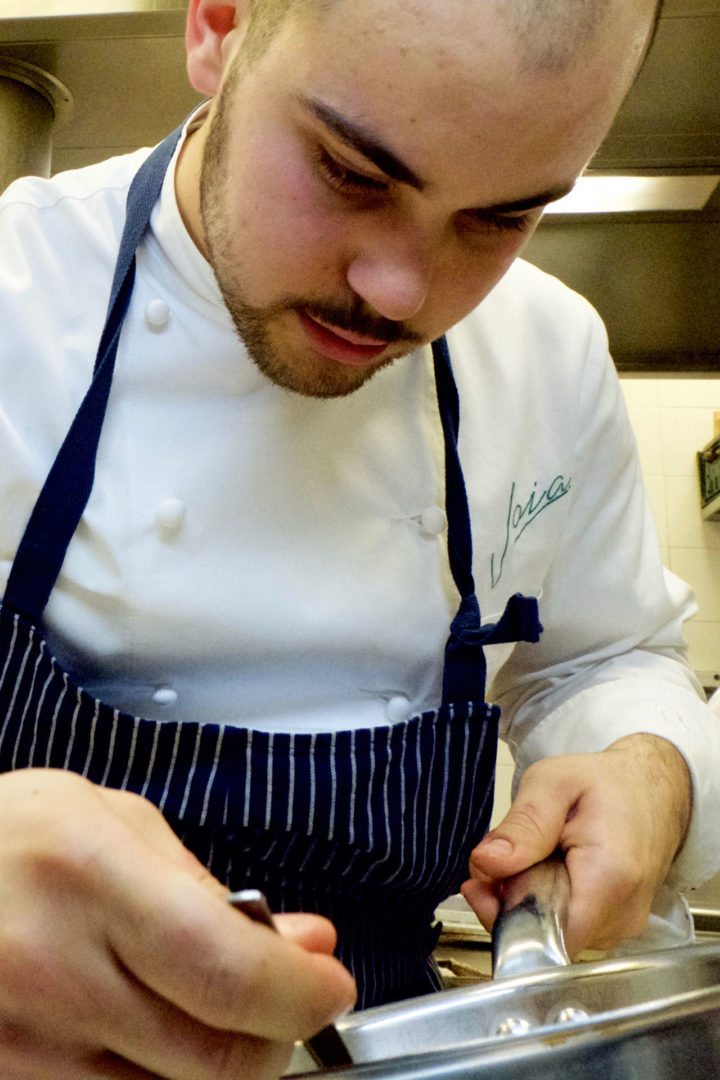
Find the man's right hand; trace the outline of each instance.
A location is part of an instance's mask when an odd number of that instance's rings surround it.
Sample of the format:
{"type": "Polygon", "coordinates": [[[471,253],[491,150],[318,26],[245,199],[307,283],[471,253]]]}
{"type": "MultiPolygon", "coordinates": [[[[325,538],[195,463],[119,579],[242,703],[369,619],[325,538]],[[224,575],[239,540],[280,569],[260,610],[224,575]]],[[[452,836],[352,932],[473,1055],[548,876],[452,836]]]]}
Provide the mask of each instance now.
{"type": "Polygon", "coordinates": [[[355,1002],[355,988],[351,976],[331,954],[336,938],[328,921],[307,915],[277,917],[278,935],[228,906],[226,889],[183,847],[155,807],[138,796],[96,787],[76,775],[52,770],[22,770],[0,777],[0,1075],[6,1080],[133,1080],[274,1080],[285,1070],[295,1040],[309,1037],[355,1002]]]}

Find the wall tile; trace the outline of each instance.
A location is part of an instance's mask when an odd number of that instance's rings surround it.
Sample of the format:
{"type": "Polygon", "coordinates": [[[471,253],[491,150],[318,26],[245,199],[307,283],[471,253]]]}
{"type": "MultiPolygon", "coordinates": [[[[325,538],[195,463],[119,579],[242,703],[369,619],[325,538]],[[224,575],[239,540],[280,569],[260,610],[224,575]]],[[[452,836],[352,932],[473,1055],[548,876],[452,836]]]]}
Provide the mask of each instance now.
{"type": "Polygon", "coordinates": [[[509,748],[505,742],[500,741],[498,745],[498,752],[496,772],[495,798],[491,826],[492,828],[499,823],[508,811],[511,804],[511,788],[514,769],[514,763],[509,748]]]}
{"type": "Polygon", "coordinates": [[[509,809],[511,804],[511,788],[513,772],[513,768],[506,765],[498,765],[496,772],[495,798],[490,828],[495,827],[504,817],[509,809]]]}
{"type": "Polygon", "coordinates": [[[696,890],[693,890],[687,893],[687,897],[691,906],[708,906],[717,908],[720,903],[720,874],[718,874],[707,883],[696,890]]]}
{"type": "Polygon", "coordinates": [[[662,406],[672,407],[707,408],[720,410],[720,378],[686,377],[684,378],[661,378],[657,380],[658,403],[662,406]]]}
{"type": "Polygon", "coordinates": [[[720,549],[720,523],[706,521],[702,518],[699,481],[696,476],[669,476],[664,479],[668,532],[668,544],[674,547],[692,547],[712,549],[720,549]]]}
{"type": "Polygon", "coordinates": [[[628,407],[637,406],[657,406],[659,402],[658,379],[641,375],[636,376],[626,375],[620,378],[620,384],[628,407]]]}
{"type": "Polygon", "coordinates": [[[514,762],[510,751],[507,745],[504,741],[500,740],[498,744],[498,748],[497,761],[498,767],[502,765],[510,768],[514,768],[514,762]]]}
{"type": "Polygon", "coordinates": [[[643,473],[647,476],[654,475],[661,475],[663,471],[662,442],[661,435],[660,412],[659,408],[652,406],[630,406],[628,411],[638,448],[643,473]]]}
{"type": "Polygon", "coordinates": [[[660,408],[660,416],[662,451],[662,471],[668,476],[697,475],[697,463],[696,454],[712,437],[712,409],[672,408],[660,408]]]}
{"type": "Polygon", "coordinates": [[[665,479],[662,475],[645,475],[644,480],[651,508],[657,529],[661,546],[668,546],[668,541],[667,515],[666,508],[665,479]]]}
{"type": "Polygon", "coordinates": [[[695,592],[699,603],[699,618],[705,622],[720,621],[720,550],[710,550],[698,548],[670,548],[670,568],[691,585],[695,592]]]}
{"type": "Polygon", "coordinates": [[[689,660],[696,671],[711,672],[720,672],[720,622],[702,622],[696,618],[685,624],[684,629],[689,648],[689,660]]]}

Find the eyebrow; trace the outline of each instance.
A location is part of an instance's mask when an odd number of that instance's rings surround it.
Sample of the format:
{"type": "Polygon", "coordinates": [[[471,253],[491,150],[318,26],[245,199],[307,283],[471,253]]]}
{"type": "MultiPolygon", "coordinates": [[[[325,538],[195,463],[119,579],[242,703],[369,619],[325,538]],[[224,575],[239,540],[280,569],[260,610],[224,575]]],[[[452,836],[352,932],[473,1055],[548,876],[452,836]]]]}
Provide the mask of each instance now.
{"type": "Polygon", "coordinates": [[[486,209],[490,212],[501,213],[519,212],[543,207],[549,203],[563,198],[573,190],[575,183],[571,183],[558,185],[547,190],[525,198],[504,203],[496,204],[486,209]]]}
{"type": "MultiPolygon", "coordinates": [[[[389,177],[420,191],[426,190],[427,182],[422,179],[377,137],[361,125],[348,119],[330,105],[317,99],[299,95],[298,99],[301,106],[311,113],[346,145],[363,156],[389,177]]],[[[542,207],[567,195],[574,186],[574,182],[562,184],[521,199],[487,206],[481,206],[473,209],[490,213],[506,213],[519,212],[542,207]]]]}
{"type": "Polygon", "coordinates": [[[391,178],[421,191],[427,186],[423,180],[374,135],[357,123],[349,120],[332,107],[316,99],[299,96],[300,104],[318,119],[344,143],[361,154],[391,178]]]}

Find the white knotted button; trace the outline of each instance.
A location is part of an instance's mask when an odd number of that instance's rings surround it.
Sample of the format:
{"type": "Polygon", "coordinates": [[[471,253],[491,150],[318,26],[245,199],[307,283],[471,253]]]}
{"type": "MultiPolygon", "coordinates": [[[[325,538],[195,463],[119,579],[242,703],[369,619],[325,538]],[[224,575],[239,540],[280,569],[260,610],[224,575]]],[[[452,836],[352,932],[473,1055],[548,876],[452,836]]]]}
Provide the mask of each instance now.
{"type": "Polygon", "coordinates": [[[155,520],[158,528],[162,531],[168,533],[177,531],[183,523],[186,513],[186,506],[179,498],[170,497],[161,501],[156,510],[155,520]]]}
{"type": "Polygon", "coordinates": [[[169,707],[175,705],[178,699],[178,693],[171,687],[164,686],[156,689],[152,696],[154,704],[161,707],[169,707]]]}
{"type": "Polygon", "coordinates": [[[408,719],[410,712],[410,702],[408,698],[403,695],[395,695],[388,700],[386,706],[386,714],[387,718],[390,723],[399,723],[408,719]]]}
{"type": "Polygon", "coordinates": [[[168,304],[162,298],[156,298],[148,302],[145,309],[145,320],[147,324],[152,330],[159,331],[166,328],[170,319],[170,309],[168,304]]]}
{"type": "Polygon", "coordinates": [[[445,532],[447,527],[447,517],[443,508],[439,506],[432,506],[425,509],[420,515],[419,520],[421,529],[424,534],[429,537],[435,537],[439,536],[445,532]]]}

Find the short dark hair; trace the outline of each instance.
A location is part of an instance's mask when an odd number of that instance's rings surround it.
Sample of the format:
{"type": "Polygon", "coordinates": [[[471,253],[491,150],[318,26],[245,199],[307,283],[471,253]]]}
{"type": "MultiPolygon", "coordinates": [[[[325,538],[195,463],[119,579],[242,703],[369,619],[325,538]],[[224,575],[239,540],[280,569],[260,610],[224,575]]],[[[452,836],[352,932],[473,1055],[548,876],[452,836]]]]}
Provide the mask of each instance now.
{"type": "MultiPolygon", "coordinates": [[[[496,5],[515,37],[519,48],[519,62],[523,70],[542,72],[562,71],[570,66],[587,45],[591,43],[604,20],[612,17],[611,0],[573,0],[571,5],[564,0],[522,0],[522,2],[496,5]]],[[[648,38],[643,60],[656,32],[664,0],[654,0],[653,6],[647,5],[647,14],[653,18],[648,27],[648,38]]]]}
{"type": "MultiPolygon", "coordinates": [[[[509,20],[518,27],[525,27],[527,40],[538,46],[538,31],[546,26],[546,43],[540,66],[562,66],[575,48],[591,37],[607,0],[573,0],[572,8],[564,5],[562,15],[572,17],[567,33],[562,36],[554,32],[559,20],[550,18],[553,13],[558,14],[557,0],[527,0],[515,20],[511,9],[507,12],[509,20]]],[[[334,0],[250,0],[250,21],[243,49],[246,58],[252,61],[263,53],[277,31],[291,12],[302,14],[310,10],[330,7],[334,0]]],[[[653,20],[645,55],[655,37],[665,0],[655,0],[653,20]]]]}
{"type": "Polygon", "coordinates": [[[278,30],[291,12],[301,14],[313,8],[327,6],[329,0],[250,0],[250,19],[247,34],[242,48],[246,59],[252,61],[262,55],[278,30]]]}

